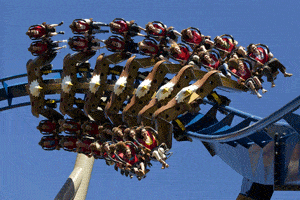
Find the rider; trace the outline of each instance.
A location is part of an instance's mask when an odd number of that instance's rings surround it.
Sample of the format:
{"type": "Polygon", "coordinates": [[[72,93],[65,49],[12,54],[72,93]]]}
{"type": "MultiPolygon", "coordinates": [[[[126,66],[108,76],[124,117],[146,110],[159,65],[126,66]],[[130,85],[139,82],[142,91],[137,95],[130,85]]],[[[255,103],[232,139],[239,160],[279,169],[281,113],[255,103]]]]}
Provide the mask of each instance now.
{"type": "Polygon", "coordinates": [[[210,36],[206,36],[202,35],[199,29],[191,27],[184,29],[181,31],[181,38],[182,42],[184,42],[190,45],[193,50],[195,47],[200,45],[201,47],[203,44],[206,49],[210,49],[211,47],[210,42],[211,44],[210,38],[211,38],[210,36]]]}
{"type": "Polygon", "coordinates": [[[71,49],[75,51],[80,51],[84,52],[91,51],[96,51],[99,49],[104,48],[99,46],[101,45],[99,44],[100,40],[95,38],[92,36],[83,37],[81,36],[75,36],[71,38],[70,37],[68,43],[71,49]]]}
{"type": "Polygon", "coordinates": [[[166,45],[161,44],[157,44],[155,40],[151,39],[144,39],[144,40],[138,43],[139,51],[140,52],[143,54],[150,56],[154,58],[158,58],[161,60],[168,60],[169,54],[169,50],[166,45]]]}
{"type": "Polygon", "coordinates": [[[78,139],[77,137],[73,136],[62,136],[62,138],[59,143],[62,148],[67,151],[71,151],[75,152],[76,150],[76,143],[78,139]]]}
{"type": "Polygon", "coordinates": [[[137,25],[134,21],[135,20],[127,21],[123,20],[125,19],[118,18],[114,20],[112,21],[114,22],[109,23],[110,29],[111,27],[111,32],[117,34],[124,36],[130,36],[128,37],[139,36],[145,36],[141,34],[140,33],[141,30],[145,31],[147,30],[137,25]]]}
{"type": "Polygon", "coordinates": [[[278,59],[274,58],[272,53],[261,47],[260,48],[258,43],[258,45],[256,45],[252,43],[247,46],[248,55],[250,56],[250,57],[255,59],[255,63],[253,71],[262,74],[258,71],[262,71],[265,76],[267,76],[267,81],[272,83],[272,87],[275,87],[274,78],[277,74],[279,69],[284,76],[284,77],[288,77],[292,76],[292,74],[286,72],[286,68],[280,63],[278,59]]]}
{"type": "Polygon", "coordinates": [[[106,30],[101,30],[101,26],[108,26],[110,25],[101,22],[97,22],[93,21],[93,18],[89,18],[91,19],[75,19],[71,24],[69,27],[70,27],[73,33],[78,34],[89,34],[102,33],[106,33],[110,31],[106,30]]]}
{"type": "MultiPolygon", "coordinates": [[[[229,69],[233,72],[231,73],[235,74],[237,76],[238,80],[239,83],[244,84],[256,94],[258,98],[261,98],[262,97],[258,90],[261,89],[263,94],[264,93],[267,92],[262,86],[260,81],[258,77],[252,75],[251,71],[249,69],[244,61],[236,56],[235,56],[228,60],[229,69]]],[[[248,64],[251,65],[251,63],[248,64]]]]}
{"type": "Polygon", "coordinates": [[[173,43],[170,48],[170,54],[174,59],[178,61],[183,65],[187,64],[186,63],[189,59],[192,53],[191,53],[187,47],[188,46],[186,46],[182,44],[173,43]]]}
{"type": "Polygon", "coordinates": [[[155,22],[150,22],[146,24],[146,31],[149,36],[155,37],[158,41],[165,40],[166,40],[167,43],[170,39],[176,41],[177,41],[179,35],[180,37],[181,35],[182,34],[177,31],[173,29],[175,28],[173,27],[172,26],[167,28],[167,26],[160,22],[157,22],[153,21],[155,22]]]}
{"type": "Polygon", "coordinates": [[[158,147],[158,142],[154,134],[158,134],[156,132],[152,131],[151,132],[146,130],[143,126],[141,126],[136,129],[136,131],[138,140],[141,145],[147,149],[151,151],[151,156],[155,158],[157,160],[162,164],[162,169],[167,168],[170,166],[165,162],[166,158],[165,154],[165,148],[163,147],[166,147],[164,143],[163,143],[159,146],[158,147]]]}
{"type": "MultiPolygon", "coordinates": [[[[227,56],[231,54],[236,47],[238,43],[236,40],[235,41],[231,35],[231,38],[228,38],[220,36],[216,36],[214,39],[214,48],[216,48],[220,53],[222,59],[226,58],[227,56]]],[[[223,36],[225,36],[224,34],[223,36]]]]}
{"type": "Polygon", "coordinates": [[[55,27],[60,26],[64,23],[62,22],[58,24],[46,24],[46,22],[41,23],[43,24],[31,26],[26,33],[30,38],[31,39],[36,40],[34,39],[48,38],[46,37],[56,36],[58,34],[64,34],[64,31],[61,31],[57,33],[55,27]]]}
{"type": "Polygon", "coordinates": [[[37,56],[41,55],[45,53],[54,53],[58,52],[58,50],[68,47],[65,45],[61,47],[58,46],[58,43],[65,42],[67,42],[67,40],[57,41],[53,41],[49,39],[46,40],[44,40],[31,43],[30,48],[29,46],[28,51],[30,51],[32,55],[37,56]]]}
{"type": "Polygon", "coordinates": [[[202,51],[199,55],[201,63],[204,67],[208,68],[208,70],[220,70],[222,73],[224,75],[229,78],[230,78],[230,74],[228,72],[228,67],[227,63],[223,62],[221,58],[217,58],[217,56],[212,52],[214,51],[202,51]]]}
{"type": "Polygon", "coordinates": [[[57,136],[46,136],[42,137],[41,142],[40,140],[39,145],[45,150],[52,150],[57,149],[55,150],[60,150],[61,147],[59,143],[60,139],[60,136],[56,135],[57,136]]]}
{"type": "MultiPolygon", "coordinates": [[[[131,39],[125,40],[120,37],[116,36],[110,36],[107,40],[103,41],[107,50],[114,52],[118,52],[133,53],[138,53],[137,46],[138,48],[138,44],[134,43],[135,42],[131,39]]],[[[102,46],[101,48],[103,48],[102,46]]]]}
{"type": "Polygon", "coordinates": [[[64,120],[60,119],[59,121],[58,119],[58,122],[60,126],[60,131],[64,131],[69,134],[76,133],[76,134],[80,134],[81,132],[81,123],[80,121],[70,120],[72,119],[64,120]]]}
{"type": "Polygon", "coordinates": [[[59,132],[58,131],[58,125],[56,121],[52,120],[42,120],[37,127],[38,130],[43,134],[43,133],[47,133],[51,134],[59,132]]]}

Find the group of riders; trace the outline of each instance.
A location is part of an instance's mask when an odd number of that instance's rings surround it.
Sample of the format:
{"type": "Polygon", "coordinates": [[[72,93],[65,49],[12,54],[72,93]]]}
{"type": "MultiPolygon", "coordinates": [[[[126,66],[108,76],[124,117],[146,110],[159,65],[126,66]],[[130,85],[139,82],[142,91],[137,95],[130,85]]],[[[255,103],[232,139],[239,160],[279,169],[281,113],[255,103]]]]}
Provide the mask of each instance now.
{"type": "MultiPolygon", "coordinates": [[[[108,51],[124,53],[126,55],[139,54],[151,57],[157,61],[165,60],[171,63],[170,58],[178,62],[182,65],[193,65],[195,69],[204,68],[209,71],[214,70],[219,70],[220,74],[230,79],[233,75],[239,83],[244,85],[261,99],[260,89],[263,93],[268,92],[262,86],[262,76],[266,76],[272,87],[276,87],[274,81],[279,71],[287,78],[293,75],[286,72],[286,68],[275,58],[266,45],[250,43],[246,48],[242,46],[238,46],[238,42],[230,35],[226,34],[217,36],[212,40],[210,36],[203,35],[198,28],[190,27],[178,32],[172,26],[168,27],[160,21],[147,22],[145,28],[138,26],[133,20],[129,21],[119,18],[114,19],[110,24],[94,21],[90,19],[75,19],[69,27],[75,35],[68,40],[52,41],[51,37],[65,32],[56,32],[56,28],[64,23],[54,24],[43,24],[31,26],[26,33],[33,41],[28,49],[34,56],[55,54],[67,45],[59,47],[59,43],[66,42],[73,51],[82,52],[96,51],[105,47],[108,51]],[[94,37],[96,33],[108,33],[110,30],[102,30],[103,27],[109,27],[112,34],[107,40],[101,40],[94,37]],[[132,38],[137,35],[145,38],[136,44],[132,38]],[[177,43],[180,36],[182,43],[177,43]]],[[[116,170],[120,169],[121,173],[131,177],[137,176],[139,180],[145,176],[151,165],[150,160],[154,159],[160,162],[163,169],[170,166],[165,162],[170,154],[165,144],[157,141],[157,132],[150,127],[139,126],[135,127],[127,127],[123,125],[115,127],[111,124],[99,124],[93,121],[67,120],[61,119],[59,120],[42,120],[37,128],[44,135],[39,144],[46,150],[63,149],[67,151],[80,152],[92,157],[104,159],[108,165],[114,165],[116,170]],[[67,135],[59,134],[64,131],[67,135]]]]}
{"type": "MultiPolygon", "coordinates": [[[[208,70],[219,70],[225,76],[229,78],[235,76],[238,82],[245,85],[260,98],[263,96],[257,91],[268,92],[262,86],[263,78],[261,77],[266,76],[272,87],[276,87],[274,81],[280,70],[286,78],[293,75],[286,72],[286,68],[275,58],[266,45],[260,44],[249,44],[246,49],[242,46],[238,46],[238,42],[230,35],[226,34],[215,37],[212,41],[210,36],[203,35],[198,28],[190,27],[179,32],[172,27],[168,27],[161,22],[157,21],[150,22],[146,24],[145,28],[138,26],[133,20],[129,21],[119,18],[114,19],[111,23],[107,24],[100,22],[96,22],[92,19],[75,19],[69,27],[76,36],[69,38],[68,43],[72,50],[81,52],[94,51],[103,48],[113,52],[122,52],[128,54],[138,53],[143,55],[150,56],[158,60],[169,60],[171,58],[177,61],[183,65],[191,64],[199,68],[203,67],[208,70]],[[109,27],[112,34],[107,40],[101,40],[94,37],[95,33],[106,33],[110,31],[102,30],[101,27],[109,27]],[[139,36],[145,37],[142,41],[135,43],[132,37],[139,36]],[[177,42],[180,35],[182,43],[177,42]],[[142,30],[146,34],[141,34],[142,30]],[[99,45],[102,41],[103,46],[99,45]]],[[[44,53],[55,52],[62,48],[66,48],[66,46],[60,47],[57,45],[61,42],[67,42],[66,40],[58,41],[53,41],[49,38],[58,34],[65,34],[62,31],[57,33],[55,27],[62,25],[63,21],[59,24],[52,24],[48,25],[44,23],[40,25],[31,26],[26,33],[32,39],[36,41],[31,44],[28,50],[34,55],[38,56],[44,53]]]]}
{"type": "Polygon", "coordinates": [[[58,150],[62,148],[67,151],[82,153],[89,157],[93,157],[97,159],[105,159],[107,165],[113,165],[116,171],[120,170],[121,174],[131,177],[136,176],[140,181],[149,171],[148,167],[153,166],[149,161],[154,160],[159,161],[162,165],[162,169],[170,167],[166,162],[166,160],[171,154],[164,143],[159,144],[156,131],[150,127],[139,126],[130,128],[123,125],[114,128],[112,124],[105,124],[101,125],[94,121],[83,121],[71,119],[61,119],[57,121],[53,120],[42,120],[36,128],[44,135],[39,143],[40,146],[45,150],[58,150]],[[61,135],[62,131],[66,133],[66,135],[61,135]]]}

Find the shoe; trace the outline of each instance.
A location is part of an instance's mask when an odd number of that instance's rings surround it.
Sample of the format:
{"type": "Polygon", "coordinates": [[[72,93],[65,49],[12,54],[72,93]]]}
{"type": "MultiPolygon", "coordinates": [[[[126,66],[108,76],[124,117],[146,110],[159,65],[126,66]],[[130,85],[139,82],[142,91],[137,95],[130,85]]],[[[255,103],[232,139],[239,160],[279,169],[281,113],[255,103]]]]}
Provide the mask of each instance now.
{"type": "Polygon", "coordinates": [[[275,83],[273,82],[271,82],[272,85],[271,86],[272,88],[275,87],[275,83]]]}
{"type": "Polygon", "coordinates": [[[65,43],[69,42],[67,41],[69,40],[63,40],[60,42],[65,43]]]}
{"type": "Polygon", "coordinates": [[[229,73],[227,73],[226,76],[227,78],[231,78],[231,74],[229,73]]]}
{"type": "Polygon", "coordinates": [[[267,90],[265,89],[261,89],[261,90],[263,94],[267,92],[267,90]]]}
{"type": "Polygon", "coordinates": [[[63,46],[61,47],[63,48],[67,48],[67,46],[65,45],[63,46]]]}
{"type": "Polygon", "coordinates": [[[290,77],[294,74],[288,73],[286,73],[285,71],[284,76],[285,77],[290,77]]]}
{"type": "Polygon", "coordinates": [[[263,96],[257,92],[256,94],[258,98],[261,98],[263,96]]]}
{"type": "Polygon", "coordinates": [[[128,177],[129,173],[129,171],[125,171],[125,176],[128,177]]]}
{"type": "Polygon", "coordinates": [[[63,21],[59,23],[58,26],[60,26],[65,23],[63,21]]]}
{"type": "Polygon", "coordinates": [[[59,34],[64,34],[65,32],[64,31],[60,31],[60,32],[57,33],[59,34]]]}

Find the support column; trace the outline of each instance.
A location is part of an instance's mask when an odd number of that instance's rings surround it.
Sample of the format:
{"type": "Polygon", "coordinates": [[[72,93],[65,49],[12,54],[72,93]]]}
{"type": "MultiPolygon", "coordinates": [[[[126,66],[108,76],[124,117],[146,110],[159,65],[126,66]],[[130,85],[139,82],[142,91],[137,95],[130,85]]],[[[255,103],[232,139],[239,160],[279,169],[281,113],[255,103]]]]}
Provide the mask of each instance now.
{"type": "Polygon", "coordinates": [[[94,161],[94,157],[90,158],[83,154],[77,154],[77,156],[73,171],[72,172],[67,180],[55,198],[55,200],[68,200],[72,199],[81,200],[85,200],[87,192],[91,174],[93,167],[94,161]]]}

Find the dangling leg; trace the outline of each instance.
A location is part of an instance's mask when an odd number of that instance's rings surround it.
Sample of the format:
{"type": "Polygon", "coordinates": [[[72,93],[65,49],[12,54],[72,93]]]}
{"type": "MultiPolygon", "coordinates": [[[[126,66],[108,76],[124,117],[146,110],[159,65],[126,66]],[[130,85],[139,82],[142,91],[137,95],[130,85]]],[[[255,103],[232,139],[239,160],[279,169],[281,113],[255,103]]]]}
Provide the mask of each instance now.
{"type": "Polygon", "coordinates": [[[254,76],[253,79],[256,86],[256,88],[261,89],[262,93],[266,93],[267,91],[267,90],[263,88],[259,79],[257,78],[259,77],[254,76]]]}
{"type": "Polygon", "coordinates": [[[263,69],[263,76],[264,74],[267,78],[268,83],[269,82],[271,82],[272,86],[271,84],[271,87],[275,87],[275,85],[274,80],[271,68],[268,66],[264,66],[263,69]]]}
{"type": "Polygon", "coordinates": [[[94,21],[92,22],[94,26],[99,26],[97,27],[104,26],[108,26],[110,25],[102,22],[96,22],[94,21]]]}
{"type": "Polygon", "coordinates": [[[54,27],[61,26],[64,22],[63,21],[58,24],[50,24],[49,26],[53,28],[54,27]]]}
{"type": "Polygon", "coordinates": [[[256,94],[258,98],[261,98],[262,96],[255,88],[254,84],[253,84],[252,80],[250,80],[246,83],[246,87],[247,86],[256,94]]]}

